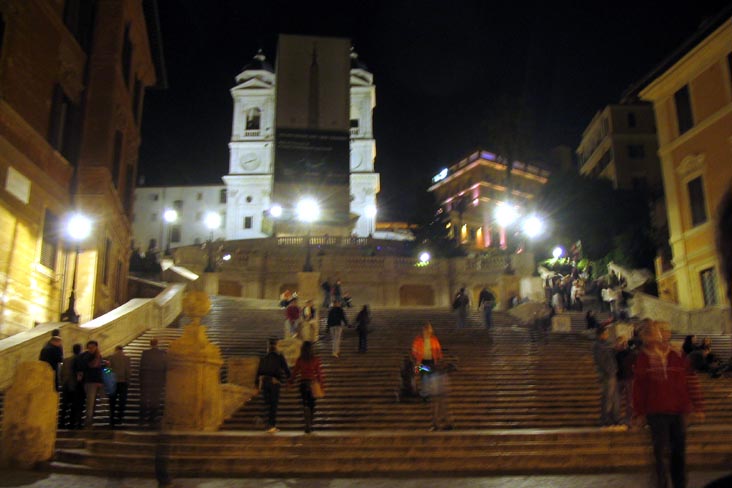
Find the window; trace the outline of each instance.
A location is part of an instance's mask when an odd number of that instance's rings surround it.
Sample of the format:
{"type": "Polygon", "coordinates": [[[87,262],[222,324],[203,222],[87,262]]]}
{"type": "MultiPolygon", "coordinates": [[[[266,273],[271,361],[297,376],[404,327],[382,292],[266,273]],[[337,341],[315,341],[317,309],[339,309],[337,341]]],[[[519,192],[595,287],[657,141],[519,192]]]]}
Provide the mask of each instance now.
{"type": "Polygon", "coordinates": [[[133,88],[132,110],[135,121],[139,124],[140,120],[141,108],[141,102],[144,89],[142,82],[139,78],[135,77],[134,90],[133,88]]]}
{"type": "Polygon", "coordinates": [[[183,200],[176,200],[173,203],[174,210],[181,211],[183,207],[183,200]]]}
{"type": "Polygon", "coordinates": [[[1,14],[0,17],[0,54],[1,56],[3,46],[5,27],[5,22],[4,18],[1,14]]]}
{"type": "Polygon", "coordinates": [[[170,239],[172,243],[179,243],[181,240],[181,226],[179,225],[173,225],[171,228],[171,235],[170,239]]]}
{"type": "Polygon", "coordinates": [[[227,191],[226,189],[222,189],[219,193],[219,203],[223,204],[226,203],[227,203],[227,191]]]}
{"type": "Polygon", "coordinates": [[[153,194],[150,196],[152,201],[157,201],[159,200],[159,196],[156,192],[156,194],[153,194]]]}
{"type": "Polygon", "coordinates": [[[679,135],[683,134],[693,127],[693,118],[689,90],[687,84],[675,93],[674,97],[676,108],[679,131],[679,135]]]}
{"type": "Polygon", "coordinates": [[[642,145],[628,145],[627,147],[628,153],[628,157],[632,159],[642,159],[645,157],[644,146],[642,145]]]}
{"type": "Polygon", "coordinates": [[[109,262],[111,258],[112,244],[111,240],[107,237],[105,244],[105,248],[102,263],[102,281],[105,285],[109,285],[109,262]]]}
{"type": "Polygon", "coordinates": [[[122,158],[123,144],[123,136],[122,132],[118,130],[115,133],[113,155],[112,182],[115,188],[119,188],[120,169],[121,165],[122,158]]]}
{"type": "Polygon", "coordinates": [[[627,119],[628,127],[631,128],[635,128],[637,123],[635,113],[631,112],[630,111],[627,115],[627,119]]]}
{"type": "Polygon", "coordinates": [[[77,41],[84,52],[88,55],[91,51],[91,43],[93,36],[93,30],[96,6],[96,0],[66,0],[64,4],[64,22],[67,28],[77,41]]]}
{"type": "Polygon", "coordinates": [[[116,277],[117,283],[115,293],[115,299],[117,304],[122,304],[124,300],[125,293],[125,283],[124,268],[122,260],[118,260],[117,265],[116,273],[116,277]]]}
{"type": "Polygon", "coordinates": [[[64,92],[60,84],[55,84],[53,91],[52,97],[47,140],[53,148],[63,154],[65,149],[64,144],[67,140],[66,129],[67,131],[68,114],[70,110],[70,101],[64,92]]]}
{"type": "Polygon", "coordinates": [[[52,270],[55,270],[57,257],[59,234],[59,223],[55,214],[46,209],[43,226],[43,233],[41,247],[40,264],[52,270]]]}
{"type": "Polygon", "coordinates": [[[201,201],[203,196],[202,192],[198,192],[196,198],[199,201],[201,201]]]}
{"type": "MultiPolygon", "coordinates": [[[[727,60],[728,72],[730,79],[731,82],[732,80],[732,52],[729,52],[726,58],[727,60]]],[[[0,34],[1,36],[1,32],[0,30],[0,34]]]]}
{"type": "Polygon", "coordinates": [[[247,203],[251,203],[253,201],[253,197],[251,196],[247,196],[245,200],[246,200],[247,203]]]}
{"type": "Polygon", "coordinates": [[[124,201],[124,207],[128,215],[131,211],[133,206],[132,203],[134,200],[134,190],[133,186],[134,178],[134,165],[127,165],[126,170],[125,178],[124,201]]]}
{"type": "Polygon", "coordinates": [[[132,61],[132,53],[133,47],[130,38],[130,24],[128,23],[125,27],[124,34],[123,47],[121,56],[122,70],[122,75],[126,86],[129,88],[131,67],[132,61]]]}
{"type": "Polygon", "coordinates": [[[717,283],[716,272],[714,268],[709,268],[700,272],[701,283],[705,306],[712,306],[718,304],[717,297],[717,283]]]}
{"type": "Polygon", "coordinates": [[[705,198],[702,177],[700,176],[688,182],[687,185],[691,214],[692,226],[697,226],[707,221],[705,198]]]}
{"type": "Polygon", "coordinates": [[[251,130],[256,131],[260,130],[261,120],[261,110],[256,107],[247,110],[246,115],[246,130],[249,131],[251,130]]]}
{"type": "Polygon", "coordinates": [[[252,218],[251,216],[247,216],[245,217],[244,218],[244,229],[251,229],[252,227],[252,218]]]}

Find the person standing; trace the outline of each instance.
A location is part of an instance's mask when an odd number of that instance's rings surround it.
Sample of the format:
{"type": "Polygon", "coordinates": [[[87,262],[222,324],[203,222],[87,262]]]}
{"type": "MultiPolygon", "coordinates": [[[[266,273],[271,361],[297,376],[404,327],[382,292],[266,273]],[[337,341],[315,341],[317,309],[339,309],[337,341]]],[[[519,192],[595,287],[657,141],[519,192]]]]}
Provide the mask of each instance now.
{"type": "Polygon", "coordinates": [[[257,387],[262,392],[264,401],[267,409],[267,433],[275,433],[279,431],[276,425],[277,412],[280,395],[281,383],[290,378],[290,372],[286,360],[277,350],[277,339],[270,339],[267,354],[260,360],[257,373],[257,387]]]}
{"type": "Polygon", "coordinates": [[[103,389],[103,370],[104,362],[100,353],[97,341],[92,340],[87,342],[85,352],[81,354],[79,358],[80,370],[77,376],[77,380],[83,383],[86,399],[86,409],[85,428],[91,428],[92,426],[98,393],[103,389]]]}
{"type": "Polygon", "coordinates": [[[349,325],[339,300],[335,300],[332,307],[329,311],[327,319],[327,327],[331,336],[332,342],[332,353],[334,358],[339,358],[340,354],[341,343],[343,330],[343,326],[349,325]]]}
{"type": "Polygon", "coordinates": [[[299,309],[297,297],[293,297],[287,306],[285,312],[286,318],[285,323],[284,338],[287,339],[299,336],[298,335],[300,324],[300,309],[299,309]]]}
{"type": "Polygon", "coordinates": [[[302,318],[300,334],[302,340],[312,342],[314,343],[318,341],[318,320],[316,307],[314,307],[313,300],[307,300],[305,305],[302,310],[301,320],[302,318]]]}
{"type": "Polygon", "coordinates": [[[83,385],[78,381],[77,374],[79,371],[79,359],[82,349],[82,344],[74,344],[72,349],[74,354],[65,358],[62,364],[60,374],[61,390],[61,405],[58,424],[59,428],[77,429],[81,427],[81,415],[83,410],[84,396],[83,385]]]}
{"type": "Polygon", "coordinates": [[[150,348],[142,352],[139,375],[140,375],[141,403],[140,412],[141,422],[150,425],[154,425],[157,421],[161,403],[161,396],[166,382],[167,360],[167,353],[158,348],[158,340],[154,338],[150,340],[150,348]]]}
{"type": "Polygon", "coordinates": [[[355,320],[356,328],[359,337],[358,350],[359,353],[366,353],[367,349],[368,327],[371,321],[370,313],[367,305],[363,305],[355,320]]]}
{"type": "Polygon", "coordinates": [[[420,374],[421,384],[420,393],[425,400],[429,395],[428,376],[433,372],[438,364],[442,359],[443,355],[440,342],[434,334],[433,327],[429,321],[422,327],[422,333],[415,338],[412,343],[411,353],[414,360],[414,363],[420,374]]]}
{"type": "Polygon", "coordinates": [[[60,387],[59,380],[59,368],[64,359],[63,354],[62,340],[60,336],[60,332],[57,329],[52,332],[54,334],[48,342],[44,346],[40,352],[39,356],[39,360],[48,363],[52,369],[54,374],[54,383],[56,391],[59,391],[60,387]]]}
{"type": "Polygon", "coordinates": [[[313,389],[318,389],[324,394],[325,389],[324,378],[321,361],[313,352],[311,342],[303,342],[300,355],[293,368],[290,383],[294,382],[299,376],[300,380],[300,392],[303,405],[303,409],[305,425],[304,433],[310,433],[313,429],[313,421],[315,413],[316,401],[316,396],[313,389]],[[317,387],[314,382],[318,383],[317,387]]]}
{"type": "Polygon", "coordinates": [[[637,356],[637,352],[634,348],[630,348],[627,339],[623,336],[616,338],[616,359],[618,370],[617,374],[619,395],[624,410],[621,416],[624,420],[625,425],[630,426],[632,421],[633,413],[632,403],[633,369],[637,356]]]}
{"type": "Polygon", "coordinates": [[[333,301],[343,303],[342,283],[340,279],[336,279],[336,281],[333,287],[333,301]]]}
{"type": "Polygon", "coordinates": [[[330,281],[330,277],[321,284],[321,289],[323,290],[323,294],[324,298],[323,299],[322,308],[326,309],[330,308],[331,302],[331,290],[332,292],[330,281]]]}
{"type": "Polygon", "coordinates": [[[453,308],[457,313],[457,329],[463,328],[466,326],[467,316],[467,311],[469,303],[469,299],[465,291],[465,288],[460,288],[453,301],[453,308]]]}
{"type": "Polygon", "coordinates": [[[602,327],[597,330],[597,338],[593,346],[593,355],[601,390],[601,422],[603,427],[612,430],[627,430],[628,427],[620,424],[620,410],[617,386],[617,363],[613,346],[608,342],[609,332],[607,328],[602,327]]]}
{"type": "Polygon", "coordinates": [[[479,295],[479,301],[478,308],[483,308],[483,315],[485,328],[490,330],[492,327],[492,311],[496,304],[496,300],[494,295],[485,286],[481,291],[479,295]]]}
{"type": "Polygon", "coordinates": [[[647,424],[650,428],[655,464],[657,487],[667,487],[669,473],[673,488],[681,488],[686,486],[685,452],[686,426],[689,417],[700,421],[704,419],[702,397],[698,379],[691,368],[687,359],[663,341],[658,321],[645,325],[641,331],[643,347],[636,361],[634,372],[633,405],[636,425],[647,424]]]}
{"type": "Polygon", "coordinates": [[[131,369],[131,359],[125,354],[122,345],[115,346],[115,351],[108,359],[110,367],[115,376],[116,382],[116,387],[109,397],[110,417],[109,422],[111,427],[121,425],[123,420],[126,407],[128,392],[128,386],[131,369]]]}

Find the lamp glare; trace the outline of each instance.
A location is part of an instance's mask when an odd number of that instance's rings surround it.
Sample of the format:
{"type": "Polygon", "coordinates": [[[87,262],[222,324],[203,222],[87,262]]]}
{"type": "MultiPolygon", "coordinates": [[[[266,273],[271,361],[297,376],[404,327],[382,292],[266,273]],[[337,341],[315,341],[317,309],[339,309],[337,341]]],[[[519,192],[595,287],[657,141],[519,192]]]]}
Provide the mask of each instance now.
{"type": "Polygon", "coordinates": [[[298,220],[309,223],[315,221],[319,218],[320,214],[320,209],[319,205],[316,200],[310,197],[306,197],[301,200],[297,203],[296,210],[298,220]]]}

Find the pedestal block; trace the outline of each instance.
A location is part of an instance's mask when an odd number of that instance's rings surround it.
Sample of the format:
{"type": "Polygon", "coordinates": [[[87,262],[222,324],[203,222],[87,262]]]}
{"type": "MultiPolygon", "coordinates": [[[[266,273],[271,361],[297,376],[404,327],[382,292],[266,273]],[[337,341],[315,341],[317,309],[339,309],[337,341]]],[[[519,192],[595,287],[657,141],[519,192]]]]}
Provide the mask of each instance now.
{"type": "Polygon", "coordinates": [[[211,296],[218,295],[219,291],[219,273],[215,272],[204,272],[201,277],[202,281],[202,291],[206,293],[211,296]]]}
{"type": "Polygon", "coordinates": [[[0,464],[21,469],[28,469],[40,462],[49,461],[53,455],[56,439],[59,394],[55,391],[54,372],[46,362],[37,361],[20,363],[16,369],[13,383],[5,394],[2,428],[1,459],[0,464]]]}
{"type": "Polygon", "coordinates": [[[571,332],[571,318],[568,316],[561,315],[557,315],[552,318],[551,326],[552,328],[552,332],[559,332],[566,333],[571,332]]]}
{"type": "Polygon", "coordinates": [[[298,287],[297,291],[299,299],[299,304],[302,308],[307,300],[313,300],[315,306],[317,307],[322,301],[323,292],[320,285],[320,272],[298,272],[298,287]]]}
{"type": "Polygon", "coordinates": [[[167,430],[187,430],[210,431],[217,430],[223,421],[222,393],[220,386],[220,370],[223,363],[219,348],[208,340],[204,327],[200,325],[200,318],[210,310],[210,302],[207,294],[200,291],[193,291],[188,293],[184,299],[183,308],[185,314],[191,317],[191,324],[185,327],[183,334],[180,338],[172,342],[168,351],[168,362],[165,411],[162,427],[167,430]]]}

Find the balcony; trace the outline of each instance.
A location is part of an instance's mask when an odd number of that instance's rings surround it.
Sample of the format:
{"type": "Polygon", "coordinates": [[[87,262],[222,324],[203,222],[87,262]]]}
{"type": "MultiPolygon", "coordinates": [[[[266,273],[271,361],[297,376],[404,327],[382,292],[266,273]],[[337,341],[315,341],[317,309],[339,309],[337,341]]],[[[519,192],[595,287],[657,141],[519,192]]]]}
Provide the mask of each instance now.
{"type": "Polygon", "coordinates": [[[244,133],[244,137],[260,137],[261,133],[261,130],[259,129],[256,129],[252,130],[245,130],[244,133]]]}
{"type": "Polygon", "coordinates": [[[359,128],[357,127],[351,127],[350,130],[350,135],[353,136],[358,136],[359,134],[359,128]]]}

